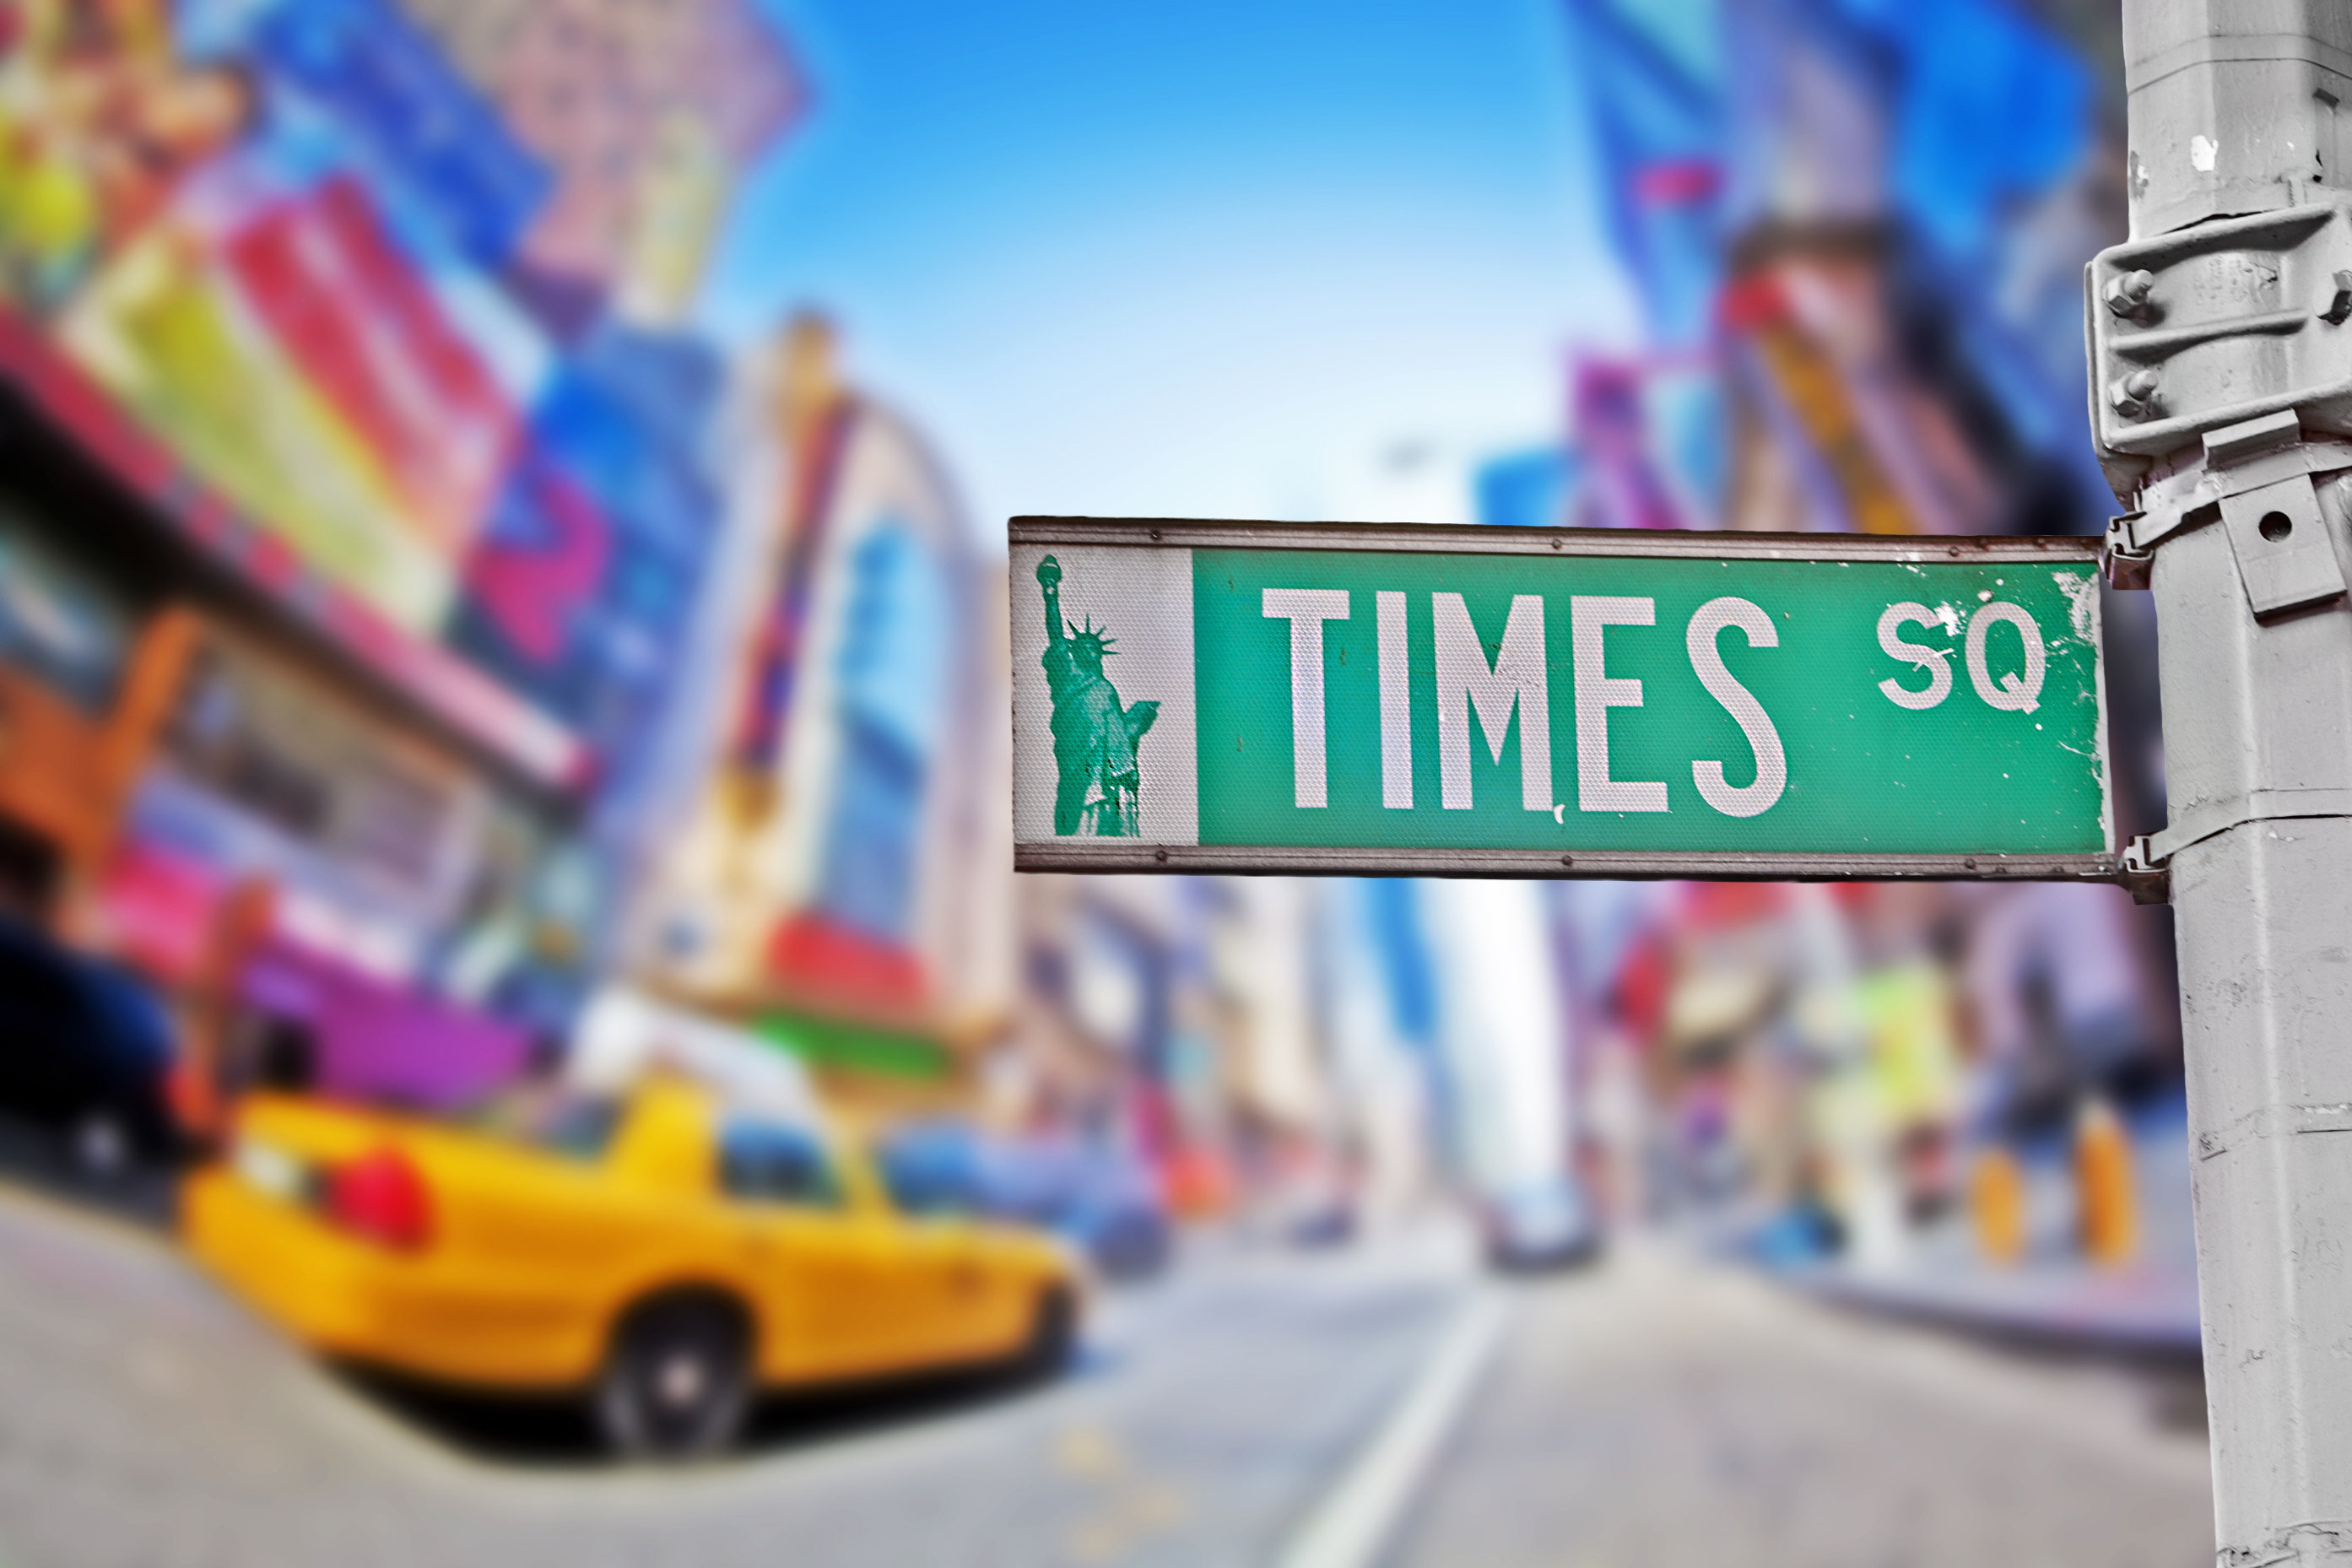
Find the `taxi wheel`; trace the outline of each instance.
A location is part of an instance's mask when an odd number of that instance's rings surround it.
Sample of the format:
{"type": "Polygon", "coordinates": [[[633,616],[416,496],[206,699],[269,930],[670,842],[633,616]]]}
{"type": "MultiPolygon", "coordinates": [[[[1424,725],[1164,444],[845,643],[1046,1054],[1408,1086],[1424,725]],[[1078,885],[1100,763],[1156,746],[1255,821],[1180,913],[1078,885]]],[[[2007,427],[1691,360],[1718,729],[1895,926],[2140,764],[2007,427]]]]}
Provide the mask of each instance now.
{"type": "Polygon", "coordinates": [[[1021,1370],[1028,1375],[1043,1379],[1054,1377],[1066,1368],[1075,1349],[1077,1325],[1076,1302],[1068,1289],[1056,1285],[1042,1290],[1034,1308],[1030,1329],[1019,1357],[1021,1370]]]}
{"type": "Polygon", "coordinates": [[[680,1296],[656,1300],[634,1310],[617,1330],[596,1390],[596,1415],[612,1450],[629,1457],[681,1459],[723,1451],[738,1435],[751,1400],[751,1333],[742,1311],[722,1297],[680,1296]]]}

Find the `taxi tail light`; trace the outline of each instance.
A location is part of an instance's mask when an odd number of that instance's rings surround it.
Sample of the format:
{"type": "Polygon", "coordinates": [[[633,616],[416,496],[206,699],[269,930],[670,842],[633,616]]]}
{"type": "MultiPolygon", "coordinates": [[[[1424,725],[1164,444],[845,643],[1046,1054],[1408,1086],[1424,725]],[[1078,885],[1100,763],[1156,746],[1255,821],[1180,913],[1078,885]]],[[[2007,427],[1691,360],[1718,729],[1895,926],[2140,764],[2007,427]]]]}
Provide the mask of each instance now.
{"type": "Polygon", "coordinates": [[[411,1251],[422,1248],[431,1237],[431,1202],[427,1186],[413,1161],[395,1149],[382,1148],[331,1170],[324,1184],[321,1206],[331,1221],[344,1230],[395,1250],[411,1251]]]}

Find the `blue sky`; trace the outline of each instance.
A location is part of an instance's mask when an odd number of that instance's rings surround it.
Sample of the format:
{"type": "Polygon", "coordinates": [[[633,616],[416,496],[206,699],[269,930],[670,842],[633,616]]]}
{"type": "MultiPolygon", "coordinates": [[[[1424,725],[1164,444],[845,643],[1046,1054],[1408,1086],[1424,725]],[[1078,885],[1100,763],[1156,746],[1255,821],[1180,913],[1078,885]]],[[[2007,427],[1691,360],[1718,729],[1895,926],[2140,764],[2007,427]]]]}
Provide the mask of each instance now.
{"type": "Polygon", "coordinates": [[[1627,298],[1599,250],[1559,0],[1347,5],[1320,1],[920,5],[907,0],[764,0],[815,80],[815,110],[744,184],[706,287],[705,319],[739,342],[802,303],[820,303],[841,321],[856,379],[929,429],[990,537],[1012,511],[1261,517],[1459,516],[1460,465],[1477,455],[1542,438],[1558,426],[1563,352],[1571,343],[1627,342],[1627,298]]]}

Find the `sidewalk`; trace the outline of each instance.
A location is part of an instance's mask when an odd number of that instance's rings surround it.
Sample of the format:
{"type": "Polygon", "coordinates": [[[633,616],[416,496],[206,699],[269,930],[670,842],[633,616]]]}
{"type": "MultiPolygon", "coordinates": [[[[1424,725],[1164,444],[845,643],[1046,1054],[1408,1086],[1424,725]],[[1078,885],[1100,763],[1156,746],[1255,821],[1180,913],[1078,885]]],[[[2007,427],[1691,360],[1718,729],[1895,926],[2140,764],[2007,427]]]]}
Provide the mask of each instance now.
{"type": "Polygon", "coordinates": [[[1921,1236],[1910,1254],[1896,1263],[1866,1268],[1843,1258],[1765,1266],[1771,1278],[1844,1306],[1936,1322],[2016,1342],[2138,1356],[2195,1360],[2201,1351],[2184,1110],[2176,1102],[2136,1118],[2130,1129],[2138,1194],[2139,1242],[2130,1260],[2098,1266],[2075,1256],[2069,1244],[2073,1192],[2063,1167],[2049,1162],[2028,1169],[2032,1207],[2042,1215],[2028,1257],[2011,1267],[1985,1260],[1962,1218],[1921,1236]]]}
{"type": "Polygon", "coordinates": [[[2101,1268],[2077,1264],[2023,1265],[2014,1268],[1918,1267],[1896,1272],[1871,1272],[1832,1263],[1774,1271],[1783,1282],[1840,1304],[1926,1321],[2023,1342],[2157,1357],[2193,1359],[2200,1353],[2200,1318],[2194,1271],[2140,1263],[2101,1268]]]}

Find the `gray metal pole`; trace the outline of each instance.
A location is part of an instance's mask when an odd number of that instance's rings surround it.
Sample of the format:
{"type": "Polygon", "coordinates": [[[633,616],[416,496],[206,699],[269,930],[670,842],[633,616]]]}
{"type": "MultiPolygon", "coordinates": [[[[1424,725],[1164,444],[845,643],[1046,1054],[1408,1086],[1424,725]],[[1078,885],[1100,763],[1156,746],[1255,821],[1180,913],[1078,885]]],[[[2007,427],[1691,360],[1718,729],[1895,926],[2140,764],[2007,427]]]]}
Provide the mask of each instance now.
{"type": "Polygon", "coordinates": [[[2086,273],[2094,425],[2110,480],[2130,509],[2109,532],[2111,578],[2158,595],[2169,826],[2132,848],[2150,889],[2168,886],[2176,911],[2220,1564],[2352,1563],[2352,614],[2345,600],[2352,530],[2352,0],[2125,0],[2133,239],[2096,258],[2086,273]]]}

